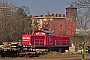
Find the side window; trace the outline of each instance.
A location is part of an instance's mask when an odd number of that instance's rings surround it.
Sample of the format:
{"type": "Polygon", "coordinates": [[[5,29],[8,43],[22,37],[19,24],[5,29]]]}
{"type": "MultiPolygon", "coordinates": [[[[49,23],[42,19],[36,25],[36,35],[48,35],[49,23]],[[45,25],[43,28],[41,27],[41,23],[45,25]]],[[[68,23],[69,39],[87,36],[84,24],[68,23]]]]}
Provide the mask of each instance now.
{"type": "Polygon", "coordinates": [[[50,38],[50,41],[52,41],[52,36],[48,37],[50,38]]]}

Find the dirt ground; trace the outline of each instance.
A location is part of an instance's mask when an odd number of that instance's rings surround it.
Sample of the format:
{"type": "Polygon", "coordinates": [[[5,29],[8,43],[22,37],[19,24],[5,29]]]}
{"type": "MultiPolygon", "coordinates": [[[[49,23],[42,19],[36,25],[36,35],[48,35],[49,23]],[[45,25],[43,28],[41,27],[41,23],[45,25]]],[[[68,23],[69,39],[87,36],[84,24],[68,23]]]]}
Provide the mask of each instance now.
{"type": "MultiPolygon", "coordinates": [[[[22,57],[11,58],[5,57],[7,58],[0,58],[0,60],[82,60],[82,55],[81,54],[69,55],[63,55],[59,56],[61,55],[58,56],[58,53],[56,56],[52,57],[28,57],[30,58],[22,57]]],[[[86,60],[90,60],[90,54],[87,54],[86,56],[86,60]]]]}

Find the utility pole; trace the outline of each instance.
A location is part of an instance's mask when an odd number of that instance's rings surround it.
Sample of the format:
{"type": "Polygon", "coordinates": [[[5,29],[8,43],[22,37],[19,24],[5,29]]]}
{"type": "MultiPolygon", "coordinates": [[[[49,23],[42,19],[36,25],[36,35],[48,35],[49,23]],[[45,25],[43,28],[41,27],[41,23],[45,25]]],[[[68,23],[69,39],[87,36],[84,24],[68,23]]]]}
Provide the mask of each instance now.
{"type": "Polygon", "coordinates": [[[85,41],[83,42],[82,43],[82,60],[86,60],[86,41],[85,41]]]}

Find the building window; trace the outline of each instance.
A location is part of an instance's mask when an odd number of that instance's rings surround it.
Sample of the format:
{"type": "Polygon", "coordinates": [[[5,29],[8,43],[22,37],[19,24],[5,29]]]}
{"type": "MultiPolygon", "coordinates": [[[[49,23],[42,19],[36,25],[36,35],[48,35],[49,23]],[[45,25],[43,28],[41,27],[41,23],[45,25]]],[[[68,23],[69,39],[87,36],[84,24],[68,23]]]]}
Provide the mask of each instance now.
{"type": "Polygon", "coordinates": [[[62,30],[60,30],[60,34],[62,34],[62,30]]]}
{"type": "Polygon", "coordinates": [[[67,32],[65,29],[65,34],[66,36],[67,32]]]}
{"type": "Polygon", "coordinates": [[[61,23],[60,28],[62,28],[62,24],[61,23]]]}
{"type": "Polygon", "coordinates": [[[71,33],[72,35],[72,31],[71,29],[71,33]]]}
{"type": "Polygon", "coordinates": [[[68,28],[67,24],[66,26],[65,24],[65,28],[68,28]]]}

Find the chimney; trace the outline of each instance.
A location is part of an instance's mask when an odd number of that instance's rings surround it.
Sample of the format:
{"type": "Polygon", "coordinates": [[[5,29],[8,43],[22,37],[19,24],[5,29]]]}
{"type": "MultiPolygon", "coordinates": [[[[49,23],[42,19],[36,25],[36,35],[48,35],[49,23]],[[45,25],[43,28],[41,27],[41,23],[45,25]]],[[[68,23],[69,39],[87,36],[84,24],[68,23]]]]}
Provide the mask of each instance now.
{"type": "Polygon", "coordinates": [[[63,17],[65,17],[65,14],[63,14],[63,17]]]}
{"type": "Polygon", "coordinates": [[[59,17],[61,17],[61,14],[59,14],[59,17]]]}
{"type": "Polygon", "coordinates": [[[43,17],[43,15],[40,15],[40,17],[43,17]]]}
{"type": "Polygon", "coordinates": [[[56,14],[56,17],[58,17],[58,14],[56,14]]]}
{"type": "Polygon", "coordinates": [[[34,16],[37,17],[39,16],[34,16]]]}
{"type": "Polygon", "coordinates": [[[54,14],[51,15],[54,17],[54,14]]]}

